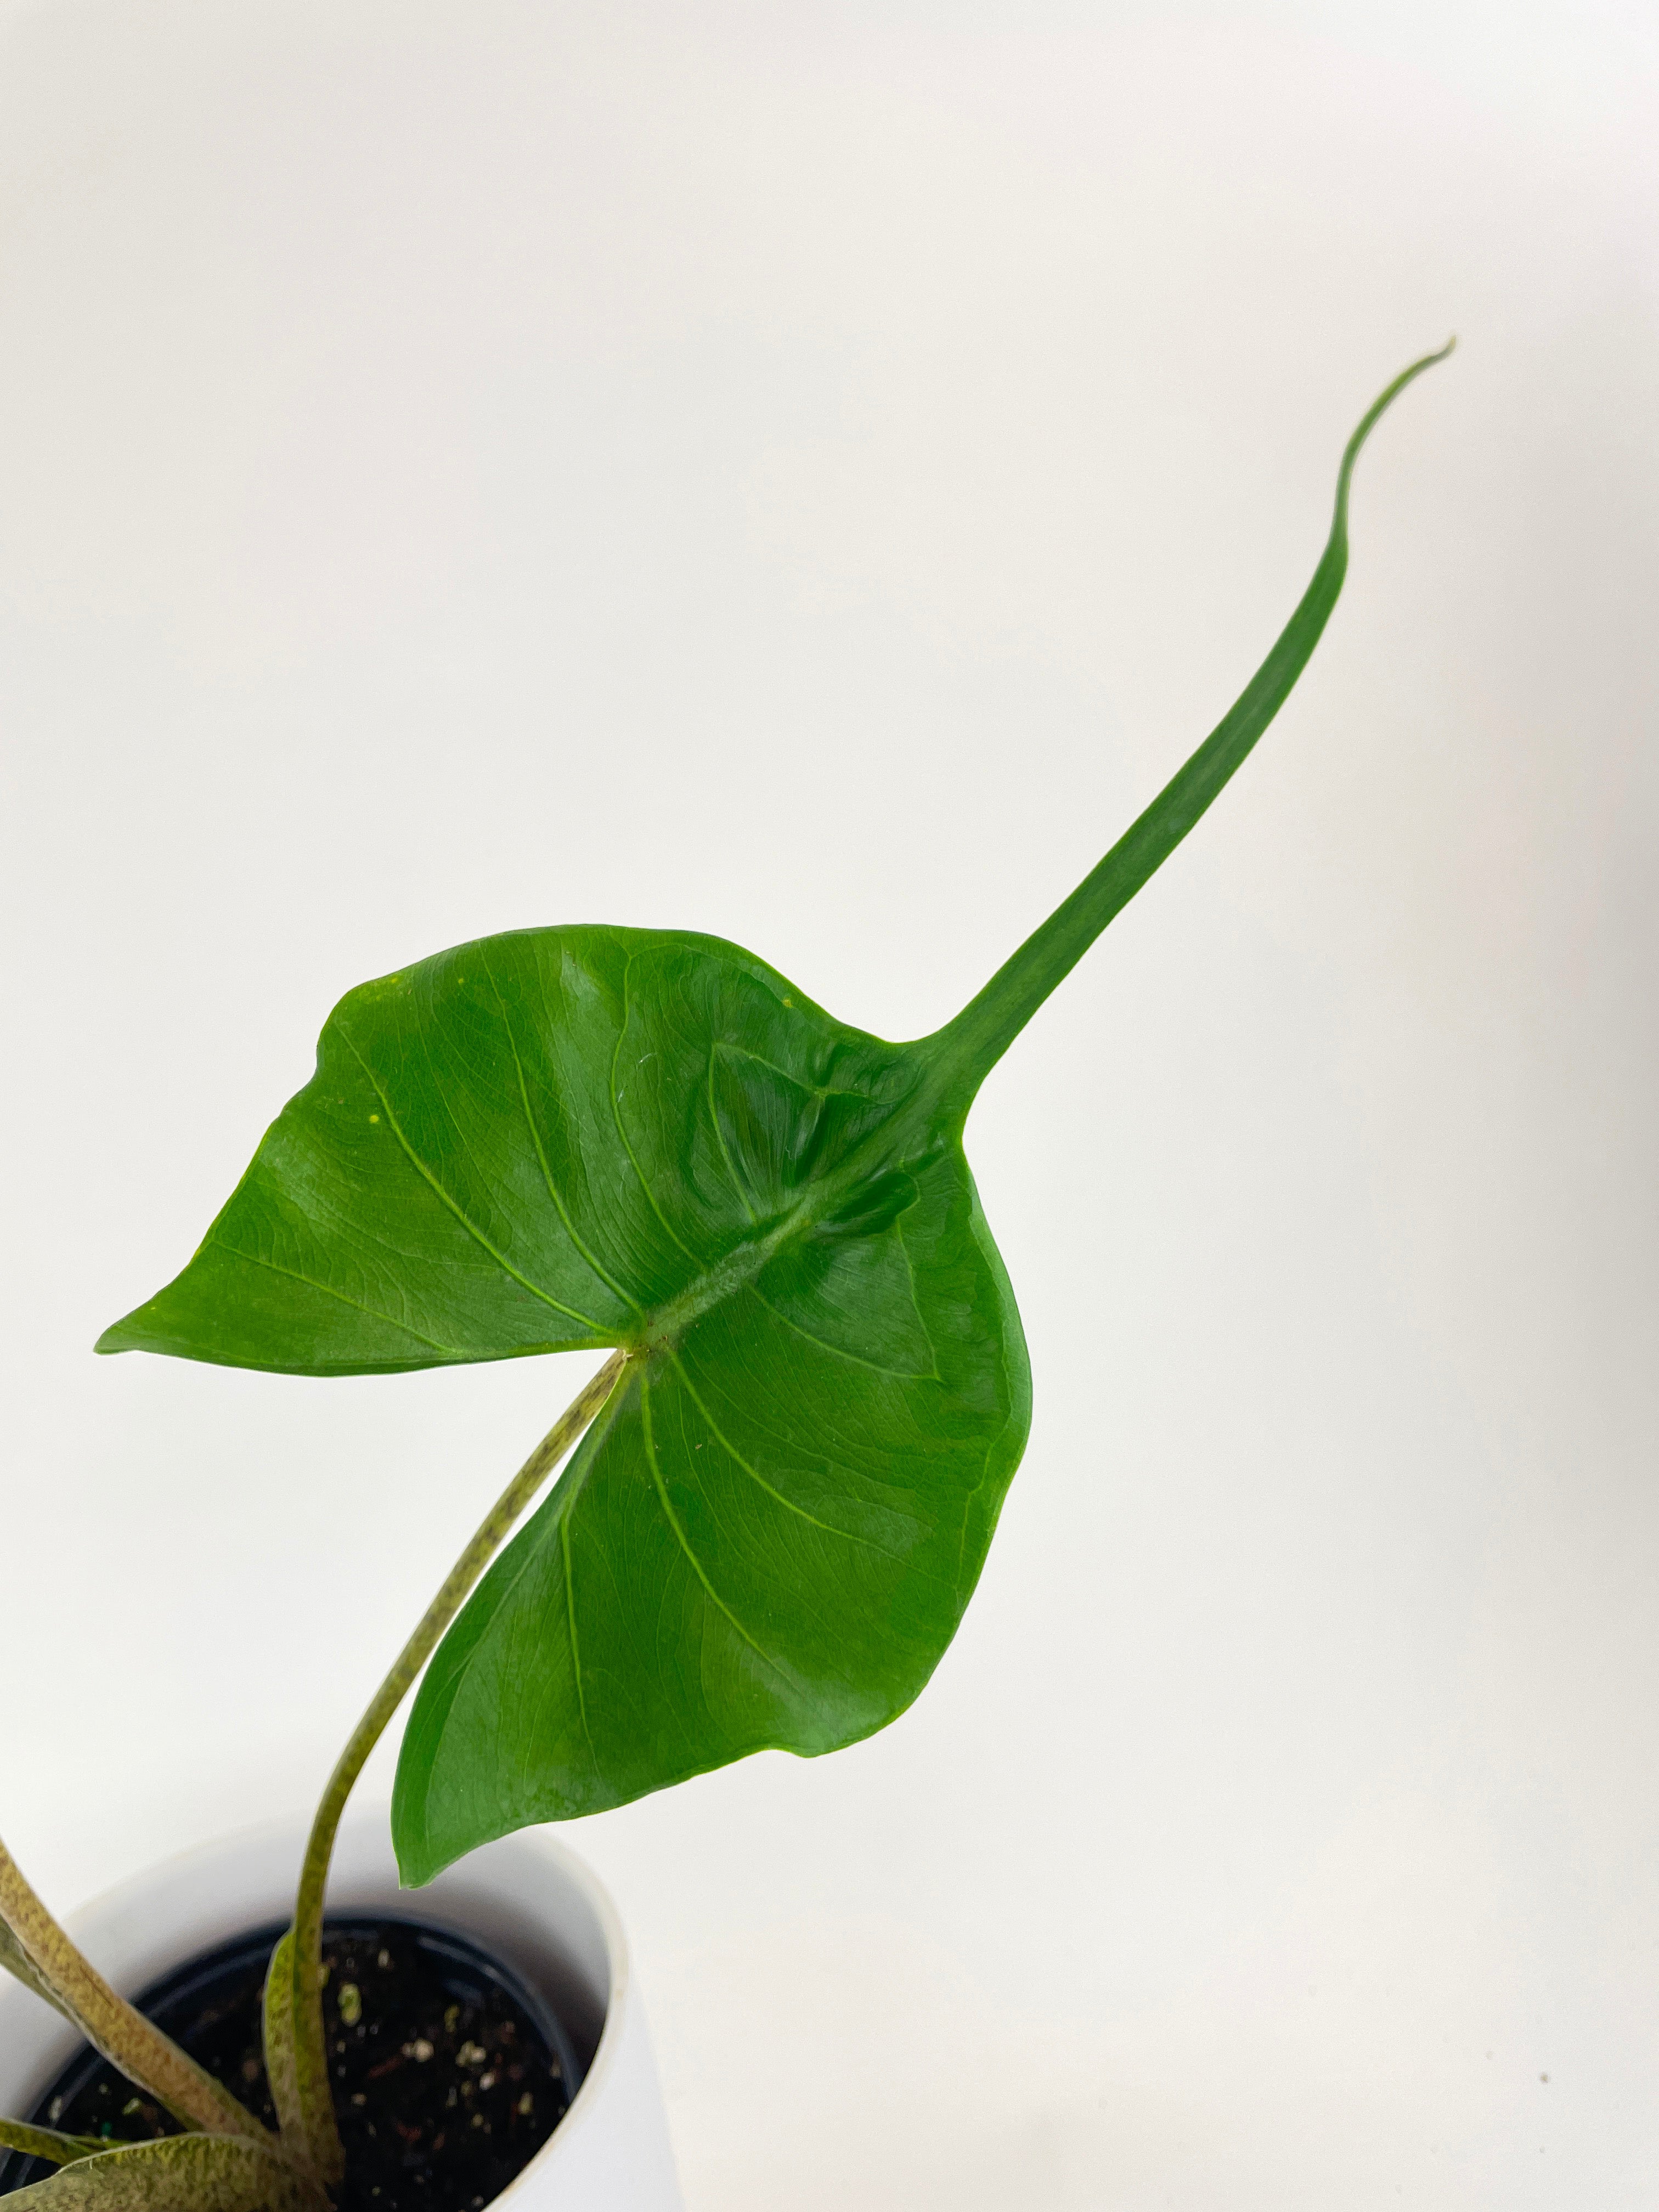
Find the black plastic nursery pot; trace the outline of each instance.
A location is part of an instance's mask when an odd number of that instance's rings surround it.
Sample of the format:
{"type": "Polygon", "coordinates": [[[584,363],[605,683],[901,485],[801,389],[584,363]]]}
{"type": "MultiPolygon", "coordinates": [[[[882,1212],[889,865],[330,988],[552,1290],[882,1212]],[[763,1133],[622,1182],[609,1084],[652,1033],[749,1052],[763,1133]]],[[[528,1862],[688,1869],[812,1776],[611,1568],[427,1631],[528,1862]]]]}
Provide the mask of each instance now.
{"type": "MultiPolygon", "coordinates": [[[[574,2039],[545,1998],[465,1937],[400,1917],[330,1918],[325,1933],[325,2010],[336,2107],[347,2159],[346,2179],[336,2199],[340,2212],[480,2212],[521,2172],[557,2127],[580,2083],[574,2039]]],[[[275,2123],[260,2045],[261,1999],[268,1962],[283,1929],[279,1923],[222,1944],[166,1976],[138,1996],[137,2007],[266,2123],[275,2123]]],[[[28,2115],[34,2124],[118,2143],[179,2132],[177,2124],[85,2045],[28,2115]]],[[[54,2168],[15,2153],[0,2158],[0,2196],[46,2178],[54,2168]]]]}

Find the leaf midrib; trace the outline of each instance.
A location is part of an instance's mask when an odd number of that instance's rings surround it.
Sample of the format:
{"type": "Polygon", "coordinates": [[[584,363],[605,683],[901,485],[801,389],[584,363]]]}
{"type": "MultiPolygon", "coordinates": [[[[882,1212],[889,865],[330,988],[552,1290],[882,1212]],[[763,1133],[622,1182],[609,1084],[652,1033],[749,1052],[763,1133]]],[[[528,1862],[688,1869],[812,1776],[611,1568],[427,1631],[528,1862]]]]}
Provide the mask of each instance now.
{"type": "MultiPolygon", "coordinates": [[[[523,1273],[480,1228],[415,1148],[371,1064],[342,1024],[340,1034],[381,1106],[390,1132],[410,1164],[471,1237],[507,1275],[542,1302],[592,1332],[595,1340],[647,1354],[671,1350],[706,1312],[750,1286],[778,1254],[836,1212],[857,1188],[889,1169],[908,1167],[918,1156],[903,1146],[901,1133],[907,1126],[934,1133],[942,1103],[933,1054],[917,1048],[913,1055],[921,1079],[916,1088],[855,1143],[835,1170],[815,1177],[800,1201],[759,1237],[743,1239],[711,1265],[695,1253],[672,1229],[624,1129],[616,1086],[616,1065],[628,1027],[629,1006],[624,969],[621,1025],[612,1053],[607,1089],[619,1143],[652,1211],[696,1273],[682,1291],[656,1308],[644,1309],[601,1268],[581,1244],[553,1185],[529,1109],[515,1046],[512,1052],[520,1079],[521,1103],[548,1190],[561,1226],[596,1276],[634,1307],[639,1323],[627,1331],[611,1328],[561,1301],[523,1273]]],[[[739,1198],[753,1216],[727,1153],[726,1164],[739,1198]]],[[[726,1041],[714,1039],[709,1054],[711,1077],[715,1051],[726,1041]]],[[[868,1095],[824,1091],[818,1095],[868,1095]]]]}

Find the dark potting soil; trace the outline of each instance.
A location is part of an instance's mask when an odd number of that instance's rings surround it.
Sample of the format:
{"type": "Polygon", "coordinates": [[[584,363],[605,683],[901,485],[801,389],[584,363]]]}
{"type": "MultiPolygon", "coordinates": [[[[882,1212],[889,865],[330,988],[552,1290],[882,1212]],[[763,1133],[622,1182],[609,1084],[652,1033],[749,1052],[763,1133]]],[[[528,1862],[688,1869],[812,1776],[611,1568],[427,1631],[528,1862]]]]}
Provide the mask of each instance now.
{"type": "MultiPolygon", "coordinates": [[[[347,2158],[347,2179],[335,2197],[340,2212],[480,2212],[529,2162],[564,2114],[579,2081],[569,2039],[547,2005],[465,1939],[396,1919],[329,1922],[325,1942],[326,2019],[336,2108],[347,2158]]],[[[265,1972],[280,1927],[243,1938],[181,1969],[139,1997],[139,2008],[267,2124],[275,2124],[261,2050],[261,2003],[265,1972]]],[[[33,2124],[123,2142],[180,2132],[178,2124],[84,2045],[31,2116],[33,2124]]],[[[0,2195],[49,2176],[53,2167],[13,2154],[0,2162],[0,2195]]]]}

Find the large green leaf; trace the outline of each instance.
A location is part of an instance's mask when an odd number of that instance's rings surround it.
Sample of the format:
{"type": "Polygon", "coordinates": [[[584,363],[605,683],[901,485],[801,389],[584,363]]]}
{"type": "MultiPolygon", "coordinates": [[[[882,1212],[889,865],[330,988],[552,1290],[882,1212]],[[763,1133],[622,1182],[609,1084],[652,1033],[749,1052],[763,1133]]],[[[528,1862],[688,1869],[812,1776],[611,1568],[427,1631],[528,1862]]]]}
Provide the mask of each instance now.
{"type": "Polygon", "coordinates": [[[405,1877],[422,1881],[473,1844],[526,1822],[599,1810],[769,1745],[820,1753],[882,1727],[916,1696],[952,1637],[978,1575],[1029,1425],[1030,1380],[1018,1314],[961,1146],[976,1088],[1026,1020],[1203,812],[1286,697],[1334,607],[1346,568],[1348,477],[1370,425],[1423,362],[1389,387],[1349,443],[1327,550],[1290,624],[1227,718],[1097,869],[955,1020],[926,1040],[895,1046],[840,1023],[755,956],[711,937],[587,927],[529,931],[463,945],[349,994],[324,1028],[315,1077],[282,1113],[191,1265],[100,1344],[319,1375],[383,1370],[615,1345],[631,1353],[621,1382],[545,1504],[482,1583],[428,1669],[404,1741],[393,1817],[405,1877]]]}
{"type": "Polygon", "coordinates": [[[594,1809],[769,1743],[820,1752],[881,1726],[918,1692],[961,1617],[1025,1436],[1030,1395],[1018,1322],[958,1145],[963,1108],[942,1054],[895,1048],[839,1025],[759,960],[711,939],[582,927],[524,933],[461,947],[349,996],[325,1030],[317,1078],[285,1111],[191,1268],[118,1333],[168,1350],[334,1372],[627,1341],[644,1354],[525,1539],[505,1555],[446,1646],[415,1717],[405,1774],[430,1764],[433,1787],[400,1797],[399,1850],[422,1875],[489,1828],[594,1809]]]}

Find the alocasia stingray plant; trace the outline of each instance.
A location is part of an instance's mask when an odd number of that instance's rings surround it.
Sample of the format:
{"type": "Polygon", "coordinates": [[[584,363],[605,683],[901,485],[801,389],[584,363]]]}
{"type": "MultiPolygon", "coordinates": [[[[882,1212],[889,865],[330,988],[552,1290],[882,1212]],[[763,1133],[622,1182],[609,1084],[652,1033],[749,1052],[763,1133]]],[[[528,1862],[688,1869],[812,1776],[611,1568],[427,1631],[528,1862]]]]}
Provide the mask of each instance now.
{"type": "Polygon", "coordinates": [[[465,944],[349,993],[325,1023],[313,1078],[280,1114],[187,1267],[100,1340],[100,1352],[139,1351],[311,1376],[362,1375],[576,1349],[611,1353],[500,1499],[411,1638],[338,1763],[314,1824],[293,1919],[267,1979],[265,2048],[281,2135],[271,2135],[100,1981],[0,1850],[0,1961],[80,2023],[93,2043],[186,2125],[184,2136],[122,2148],[0,2122],[0,2142],[58,2160],[60,2172],[16,2198],[74,2206],[324,2207],[343,2169],[325,2062],[321,1962],[325,1884],[340,1813],[369,1751],[424,1667],[397,1776],[392,1825],[404,1879],[418,1886],[474,1846],[524,1825],[598,1812],[768,1747],[817,1755],[864,1738],[904,1711],[928,1680],[963,1615],[1027,1435],[1031,1389],[1020,1320],[962,1147],[965,1120],[981,1084],[1037,1008],[1201,816],[1283,703],[1324,628],[1345,577],[1349,482],[1359,448],[1386,407],[1439,353],[1401,374],[1367,412],[1345,451],[1324,556],[1287,626],[1229,714],[1097,867],[957,1016],[926,1038],[896,1046],[839,1022],[753,954],[709,936],[592,926],[526,930],[465,944]],[[509,1549],[489,1564],[544,1479],[574,1444],[560,1480],[509,1549]]]}

